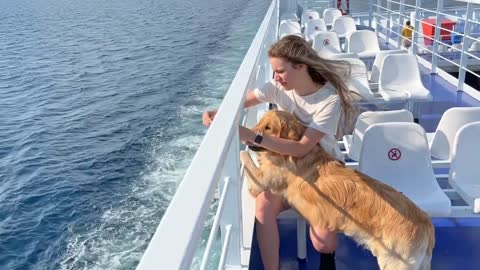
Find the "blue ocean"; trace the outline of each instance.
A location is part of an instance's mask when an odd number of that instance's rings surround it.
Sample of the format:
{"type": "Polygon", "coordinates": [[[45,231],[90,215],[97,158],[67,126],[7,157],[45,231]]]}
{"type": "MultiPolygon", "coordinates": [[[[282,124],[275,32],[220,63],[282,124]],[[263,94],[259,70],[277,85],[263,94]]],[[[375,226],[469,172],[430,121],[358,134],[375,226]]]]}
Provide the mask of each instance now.
{"type": "Polygon", "coordinates": [[[135,269],[206,130],[201,124],[201,112],[218,106],[235,74],[271,1],[259,0],[211,0],[207,1],[177,0],[0,0],[0,269],[135,269]]]}

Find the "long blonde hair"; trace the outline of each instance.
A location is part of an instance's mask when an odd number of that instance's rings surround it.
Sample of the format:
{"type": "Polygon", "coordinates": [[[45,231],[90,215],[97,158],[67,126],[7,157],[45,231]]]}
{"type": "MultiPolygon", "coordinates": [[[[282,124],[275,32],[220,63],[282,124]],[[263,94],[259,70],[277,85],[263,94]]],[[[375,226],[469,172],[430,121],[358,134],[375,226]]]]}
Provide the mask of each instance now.
{"type": "Polygon", "coordinates": [[[346,61],[332,60],[321,58],[315,50],[301,37],[294,35],[289,35],[284,37],[272,45],[268,52],[269,57],[282,58],[293,64],[306,64],[309,75],[314,82],[322,85],[328,82],[332,84],[336,91],[340,99],[344,122],[343,125],[349,125],[355,114],[356,110],[353,105],[354,96],[345,83],[346,79],[350,76],[351,70],[350,64],[346,61]]]}

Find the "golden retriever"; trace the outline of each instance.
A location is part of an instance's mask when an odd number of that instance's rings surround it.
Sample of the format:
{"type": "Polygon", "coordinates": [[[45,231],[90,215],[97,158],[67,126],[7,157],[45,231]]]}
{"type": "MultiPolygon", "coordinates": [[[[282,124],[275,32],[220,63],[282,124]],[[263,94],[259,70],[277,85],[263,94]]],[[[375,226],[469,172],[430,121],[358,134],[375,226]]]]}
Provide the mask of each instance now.
{"type": "MultiPolygon", "coordinates": [[[[429,217],[404,195],[391,187],[362,173],[346,167],[331,156],[318,144],[308,154],[301,158],[281,155],[265,149],[253,148],[258,153],[259,168],[255,165],[247,151],[241,151],[240,160],[244,165],[251,193],[255,196],[263,190],[269,190],[280,195],[293,207],[313,226],[343,233],[351,237],[359,244],[368,248],[377,259],[381,270],[420,270],[430,269],[432,253],[435,243],[433,226],[429,217]]],[[[265,134],[298,141],[306,129],[292,114],[280,111],[269,111],[252,130],[265,134]]]]}

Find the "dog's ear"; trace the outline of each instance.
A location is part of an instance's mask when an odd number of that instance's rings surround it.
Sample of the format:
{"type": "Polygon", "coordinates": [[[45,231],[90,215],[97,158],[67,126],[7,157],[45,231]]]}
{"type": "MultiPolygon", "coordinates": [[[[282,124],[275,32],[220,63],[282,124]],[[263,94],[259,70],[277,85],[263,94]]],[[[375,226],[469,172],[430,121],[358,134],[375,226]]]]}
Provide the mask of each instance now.
{"type": "Polygon", "coordinates": [[[303,135],[304,131],[305,128],[301,125],[299,121],[295,120],[293,120],[288,122],[288,139],[293,140],[299,141],[303,135]]]}

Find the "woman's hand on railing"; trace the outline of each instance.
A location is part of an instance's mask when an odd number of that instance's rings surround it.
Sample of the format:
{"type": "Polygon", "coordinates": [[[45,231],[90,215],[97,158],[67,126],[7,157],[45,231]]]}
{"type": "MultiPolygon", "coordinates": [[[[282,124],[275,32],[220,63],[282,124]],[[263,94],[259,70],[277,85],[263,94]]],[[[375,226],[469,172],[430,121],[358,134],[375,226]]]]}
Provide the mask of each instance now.
{"type": "Polygon", "coordinates": [[[211,124],[217,112],[217,110],[213,110],[215,111],[205,111],[202,116],[203,124],[203,125],[208,126],[211,124]]]}

